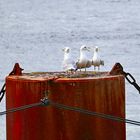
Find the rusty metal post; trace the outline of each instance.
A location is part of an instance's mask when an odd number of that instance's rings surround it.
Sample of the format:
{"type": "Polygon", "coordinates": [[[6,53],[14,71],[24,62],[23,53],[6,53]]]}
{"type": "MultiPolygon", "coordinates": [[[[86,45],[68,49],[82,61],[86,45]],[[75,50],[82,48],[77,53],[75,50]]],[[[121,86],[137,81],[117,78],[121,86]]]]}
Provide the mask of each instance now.
{"type": "MultiPolygon", "coordinates": [[[[97,112],[125,118],[125,87],[124,76],[120,75],[107,75],[102,77],[80,78],[61,78],[54,80],[48,83],[48,79],[44,77],[40,76],[32,76],[24,74],[20,76],[8,76],[6,79],[6,108],[9,109],[11,108],[38,102],[44,97],[45,93],[49,90],[49,94],[48,98],[58,103],[64,104],[70,106],[77,107],[97,112]]],[[[125,124],[121,122],[117,122],[96,117],[92,117],[87,115],[76,112],[65,110],[60,110],[51,106],[46,107],[36,107],[31,109],[13,113],[7,115],[6,122],[7,120],[7,140],[42,140],[40,139],[47,140],[126,140],[125,128],[125,124]]]]}

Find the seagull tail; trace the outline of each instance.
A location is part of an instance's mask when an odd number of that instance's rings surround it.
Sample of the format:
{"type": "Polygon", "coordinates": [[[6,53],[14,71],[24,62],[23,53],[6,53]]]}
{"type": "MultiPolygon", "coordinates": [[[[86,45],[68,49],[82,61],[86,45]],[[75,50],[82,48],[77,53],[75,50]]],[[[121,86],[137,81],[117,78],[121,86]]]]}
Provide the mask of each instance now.
{"type": "Polygon", "coordinates": [[[102,60],[101,59],[100,64],[104,66],[104,61],[102,60]]]}
{"type": "Polygon", "coordinates": [[[75,73],[78,69],[78,67],[77,67],[74,69],[75,73]]]}

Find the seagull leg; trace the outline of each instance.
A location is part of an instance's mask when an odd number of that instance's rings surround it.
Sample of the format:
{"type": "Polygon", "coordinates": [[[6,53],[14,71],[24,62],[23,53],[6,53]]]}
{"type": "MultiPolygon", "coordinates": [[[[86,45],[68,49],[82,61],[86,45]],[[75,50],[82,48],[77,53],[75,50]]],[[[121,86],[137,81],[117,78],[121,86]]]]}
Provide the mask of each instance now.
{"type": "Polygon", "coordinates": [[[96,72],[96,66],[94,66],[94,71],[96,75],[97,70],[96,72]]]}
{"type": "Polygon", "coordinates": [[[66,71],[66,75],[69,75],[69,71],[66,71]]]}

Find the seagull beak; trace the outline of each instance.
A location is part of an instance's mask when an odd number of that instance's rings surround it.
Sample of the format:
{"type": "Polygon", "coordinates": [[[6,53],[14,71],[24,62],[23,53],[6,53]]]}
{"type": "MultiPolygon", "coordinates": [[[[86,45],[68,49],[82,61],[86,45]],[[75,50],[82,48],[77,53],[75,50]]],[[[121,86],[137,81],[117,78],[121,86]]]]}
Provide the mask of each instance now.
{"type": "Polygon", "coordinates": [[[89,48],[90,51],[94,51],[94,48],[96,48],[92,46],[90,47],[89,48]]]}
{"type": "Polygon", "coordinates": [[[87,47],[87,51],[91,51],[91,48],[89,47],[87,47]]]}

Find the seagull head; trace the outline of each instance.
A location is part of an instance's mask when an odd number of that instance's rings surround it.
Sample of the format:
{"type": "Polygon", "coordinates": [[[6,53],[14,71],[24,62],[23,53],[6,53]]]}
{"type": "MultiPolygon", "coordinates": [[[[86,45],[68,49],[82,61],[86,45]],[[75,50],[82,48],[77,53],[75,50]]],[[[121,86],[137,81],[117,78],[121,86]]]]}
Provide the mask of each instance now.
{"type": "Polygon", "coordinates": [[[99,49],[98,46],[95,46],[94,51],[97,52],[98,52],[99,49]]]}
{"type": "Polygon", "coordinates": [[[87,46],[86,45],[82,45],[80,49],[80,51],[88,51],[89,50],[87,46]]]}
{"type": "Polygon", "coordinates": [[[69,53],[70,52],[70,48],[68,47],[64,47],[66,48],[62,49],[64,52],[65,53],[69,53]]]}

